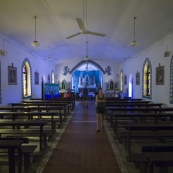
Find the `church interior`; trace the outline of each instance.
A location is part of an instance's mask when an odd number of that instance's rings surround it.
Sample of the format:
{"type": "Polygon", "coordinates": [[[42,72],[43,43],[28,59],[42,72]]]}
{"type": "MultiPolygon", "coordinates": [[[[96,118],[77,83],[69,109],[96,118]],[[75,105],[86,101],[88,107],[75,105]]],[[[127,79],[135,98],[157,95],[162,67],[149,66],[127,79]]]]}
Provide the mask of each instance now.
{"type": "Polygon", "coordinates": [[[171,173],[173,169],[172,136],[173,86],[173,4],[172,0],[94,0],[31,0],[27,1],[19,0],[0,0],[0,118],[0,172],[19,173],[27,172],[52,173],[98,173],[112,172],[123,173],[171,173]],[[100,87],[106,99],[105,105],[106,111],[104,119],[104,128],[96,134],[96,109],[97,105],[96,99],[100,87]],[[163,148],[162,153],[156,152],[157,156],[147,155],[142,153],[144,145],[154,149],[158,147],[167,147],[167,152],[163,148]],[[83,90],[86,85],[88,92],[88,109],[83,108],[83,90]],[[123,136],[120,141],[117,135],[123,136]],[[150,134],[145,132],[151,128],[150,134]],[[147,123],[148,129],[144,127],[147,123]],[[150,128],[151,124],[155,127],[150,128]]]}

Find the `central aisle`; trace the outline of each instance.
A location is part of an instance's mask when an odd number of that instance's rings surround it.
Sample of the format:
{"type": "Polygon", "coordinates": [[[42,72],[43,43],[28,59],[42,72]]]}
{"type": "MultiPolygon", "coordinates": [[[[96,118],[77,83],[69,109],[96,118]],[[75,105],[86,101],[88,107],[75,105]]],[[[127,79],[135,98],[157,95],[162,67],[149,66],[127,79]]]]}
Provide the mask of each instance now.
{"type": "Polygon", "coordinates": [[[43,173],[109,173],[121,173],[118,163],[111,147],[111,145],[107,136],[105,129],[103,129],[99,132],[96,133],[96,111],[95,113],[96,107],[94,101],[89,101],[89,108],[83,108],[82,102],[79,103],[74,112],[74,114],[71,119],[60,139],[58,143],[44,169],[43,173]]]}

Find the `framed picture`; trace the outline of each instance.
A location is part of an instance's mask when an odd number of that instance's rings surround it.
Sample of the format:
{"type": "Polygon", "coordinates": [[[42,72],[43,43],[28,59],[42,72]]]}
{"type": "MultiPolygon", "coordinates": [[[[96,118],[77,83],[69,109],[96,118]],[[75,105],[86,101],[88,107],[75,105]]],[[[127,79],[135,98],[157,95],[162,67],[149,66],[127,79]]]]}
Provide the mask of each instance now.
{"type": "Polygon", "coordinates": [[[17,68],[15,67],[13,67],[13,63],[12,62],[12,66],[8,66],[8,85],[17,85],[17,68]]]}
{"type": "Polygon", "coordinates": [[[39,85],[39,74],[36,70],[35,75],[35,85],[39,85]]]}
{"type": "Polygon", "coordinates": [[[127,85],[127,75],[125,75],[124,78],[124,85],[127,85]]]}
{"type": "Polygon", "coordinates": [[[136,85],[140,85],[140,73],[138,71],[136,74],[136,85]]]}
{"type": "Polygon", "coordinates": [[[156,68],[156,85],[164,85],[164,66],[160,66],[156,68]]]}

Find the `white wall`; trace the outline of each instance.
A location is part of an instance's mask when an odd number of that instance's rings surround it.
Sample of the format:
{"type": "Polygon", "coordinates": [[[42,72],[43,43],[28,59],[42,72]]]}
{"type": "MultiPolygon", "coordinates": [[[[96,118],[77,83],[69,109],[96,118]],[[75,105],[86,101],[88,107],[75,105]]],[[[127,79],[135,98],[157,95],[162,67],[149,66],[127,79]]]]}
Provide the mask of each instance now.
{"type": "MultiPolygon", "coordinates": [[[[139,55],[119,65],[119,74],[121,69],[123,70],[123,75],[127,74],[127,78],[128,80],[131,73],[133,77],[134,97],[135,98],[142,98],[142,70],[145,59],[147,58],[150,60],[152,68],[152,101],[155,102],[164,103],[168,106],[173,106],[169,104],[170,80],[170,64],[173,51],[173,35],[170,35],[170,36],[153,45],[144,52],[143,52],[139,55]],[[156,85],[156,68],[159,67],[160,62],[160,66],[164,66],[165,72],[164,79],[165,77],[164,84],[165,85],[156,85]],[[140,72],[140,85],[136,85],[136,75],[137,71],[140,72]],[[168,57],[164,57],[164,52],[168,50],[169,52],[170,50],[170,56],[168,57]]],[[[123,89],[128,88],[128,85],[125,85],[123,89]]],[[[135,47],[133,48],[131,49],[135,49],[135,47]]]]}
{"type": "MultiPolygon", "coordinates": [[[[62,63],[57,65],[56,66],[55,76],[57,77],[57,81],[61,82],[65,79],[67,82],[71,82],[72,78],[72,75],[68,73],[65,77],[63,74],[64,65],[65,66],[69,66],[67,67],[71,69],[70,70],[77,65],[80,61],[81,60],[73,60],[71,61],[67,61],[66,63],[62,63]]],[[[104,87],[105,87],[104,82],[108,82],[111,79],[115,81],[115,82],[118,81],[117,75],[115,74],[118,74],[118,65],[114,64],[110,62],[100,61],[94,61],[98,64],[103,68],[104,71],[106,67],[109,66],[111,67],[111,75],[105,74],[101,74],[103,75],[103,90],[107,89],[105,88],[104,87]]]]}
{"type": "MultiPolygon", "coordinates": [[[[53,69],[55,72],[55,65],[51,64],[50,62],[46,61],[42,58],[31,55],[30,53],[20,46],[12,41],[0,35],[0,38],[6,39],[4,41],[4,48],[7,52],[7,55],[5,56],[0,55],[1,69],[1,84],[2,102],[1,106],[5,105],[11,102],[18,102],[22,101],[22,87],[21,83],[22,79],[21,72],[22,64],[25,58],[28,58],[31,65],[32,73],[32,96],[35,97],[41,97],[41,81],[43,75],[46,83],[48,74],[51,76],[51,73],[53,69]],[[17,85],[8,85],[8,66],[12,65],[13,62],[13,66],[17,68],[17,85]],[[34,74],[36,71],[36,69],[39,74],[39,85],[35,85],[35,81],[34,74]]],[[[2,50],[3,46],[3,42],[0,41],[0,50],[2,50]]],[[[32,50],[37,49],[35,48],[31,48],[32,50]]]]}

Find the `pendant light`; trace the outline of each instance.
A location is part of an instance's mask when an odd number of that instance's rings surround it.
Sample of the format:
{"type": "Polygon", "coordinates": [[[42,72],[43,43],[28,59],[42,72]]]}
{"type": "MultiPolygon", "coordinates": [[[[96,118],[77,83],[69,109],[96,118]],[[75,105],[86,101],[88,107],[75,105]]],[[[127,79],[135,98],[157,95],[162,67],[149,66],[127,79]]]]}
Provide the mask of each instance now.
{"type": "Polygon", "coordinates": [[[85,57],[86,63],[86,72],[88,72],[88,42],[86,40],[86,59],[85,57]]]}
{"type": "Polygon", "coordinates": [[[135,23],[136,17],[134,17],[134,41],[130,43],[130,46],[134,47],[138,46],[139,43],[136,41],[135,40],[135,23]]]}
{"type": "Polygon", "coordinates": [[[35,47],[37,47],[41,44],[37,41],[36,40],[36,17],[38,16],[33,17],[35,18],[35,41],[34,41],[30,44],[35,47]]]}
{"type": "Polygon", "coordinates": [[[4,48],[4,39],[3,42],[3,48],[4,49],[0,50],[0,55],[5,56],[6,56],[7,53],[5,49],[4,48]]]}

